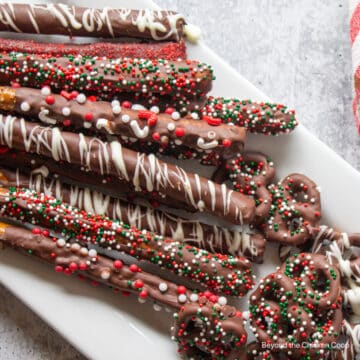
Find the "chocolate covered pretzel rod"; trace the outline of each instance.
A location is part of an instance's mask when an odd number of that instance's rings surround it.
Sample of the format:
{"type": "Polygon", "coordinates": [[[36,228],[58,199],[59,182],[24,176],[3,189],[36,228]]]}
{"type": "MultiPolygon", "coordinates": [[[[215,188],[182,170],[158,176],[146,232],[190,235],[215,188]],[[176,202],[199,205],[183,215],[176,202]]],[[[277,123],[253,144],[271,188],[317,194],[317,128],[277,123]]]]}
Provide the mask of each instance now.
{"type": "Polygon", "coordinates": [[[207,225],[195,220],[189,220],[161,211],[130,203],[92,190],[88,188],[65,184],[57,179],[48,179],[44,177],[41,169],[34,169],[29,176],[22,174],[20,169],[12,170],[0,167],[0,186],[26,188],[52,196],[73,206],[91,213],[105,215],[113,219],[118,220],[140,229],[146,229],[152,232],[171,238],[176,241],[188,243],[209,251],[238,256],[243,256],[254,262],[261,262],[265,248],[265,238],[260,234],[251,234],[244,231],[233,231],[214,225],[207,225]]]}
{"type": "Polygon", "coordinates": [[[93,284],[102,283],[112,287],[117,291],[121,290],[125,293],[132,292],[138,294],[139,301],[143,302],[147,299],[155,301],[154,310],[160,310],[162,305],[170,307],[179,312],[174,314],[175,320],[174,339],[179,343],[180,352],[200,353],[208,358],[220,360],[225,358],[231,353],[241,350],[246,342],[247,337],[241,312],[226,304],[226,298],[214,295],[209,292],[202,293],[192,292],[181,286],[146,272],[136,265],[126,265],[120,260],[112,260],[76,243],[66,243],[64,239],[50,238],[47,232],[36,228],[33,231],[4,223],[0,223],[0,242],[17,250],[54,265],[56,272],[68,274],[75,274],[92,280],[93,284]],[[212,314],[206,320],[202,314],[212,314]]]}
{"type": "Polygon", "coordinates": [[[325,256],[317,254],[301,253],[290,258],[274,273],[262,279],[259,286],[251,296],[250,301],[250,320],[252,328],[259,342],[273,345],[269,350],[269,354],[275,358],[281,353],[291,359],[326,359],[330,354],[331,346],[339,338],[342,323],[340,274],[336,266],[330,264],[325,256]]]}
{"type": "Polygon", "coordinates": [[[184,33],[185,21],[183,16],[173,11],[160,10],[156,11],[148,9],[141,10],[125,9],[114,9],[106,7],[102,9],[86,8],[61,4],[14,4],[10,1],[0,4],[0,31],[8,31],[21,33],[44,34],[51,34],[75,36],[87,36],[107,38],[130,37],[151,39],[159,41],[164,40],[172,40],[177,41],[181,39],[184,33]]]}
{"type": "Polygon", "coordinates": [[[185,42],[182,40],[178,42],[152,42],[148,43],[140,42],[113,43],[109,42],[83,43],[79,44],[71,43],[57,43],[39,42],[31,40],[24,40],[0,38],[0,52],[20,52],[36,54],[40,55],[44,54],[48,54],[54,57],[83,54],[83,56],[115,58],[127,58],[158,59],[175,60],[187,58],[185,42]]]}
{"type": "Polygon", "coordinates": [[[79,134],[61,131],[57,128],[43,127],[16,117],[0,115],[0,144],[22,151],[38,154],[49,157],[57,161],[64,161],[104,175],[112,175],[126,181],[134,187],[135,192],[141,192],[145,190],[149,192],[158,191],[168,203],[175,202],[185,203],[195,210],[209,212],[237,224],[249,224],[254,216],[255,202],[246,196],[228,189],[225,184],[220,185],[194,174],[188,173],[180,167],[160,161],[152,154],[147,156],[122,147],[119,142],[114,141],[110,143],[104,142],[96,138],[87,137],[79,134]]]}
{"type": "Polygon", "coordinates": [[[164,155],[172,155],[180,158],[197,157],[206,162],[209,158],[214,160],[215,164],[219,162],[219,158],[226,159],[242,152],[245,140],[245,132],[243,128],[225,125],[211,126],[205,122],[188,118],[181,118],[179,112],[169,108],[166,113],[158,113],[159,109],[151,108],[155,111],[142,110],[138,111],[120,105],[118,101],[109,102],[99,101],[89,101],[84,94],[79,94],[75,97],[64,91],[60,95],[52,94],[48,87],[38,90],[30,88],[18,88],[0,87],[0,109],[14,114],[31,118],[49,125],[62,127],[69,131],[84,131],[96,135],[107,135],[117,139],[126,146],[142,152],[148,150],[153,153],[161,151],[164,155]]]}
{"type": "Polygon", "coordinates": [[[209,96],[204,107],[201,110],[202,117],[206,120],[207,118],[216,119],[220,122],[227,123],[231,123],[245,128],[249,131],[255,133],[276,135],[291,132],[298,124],[295,115],[295,111],[287,109],[284,105],[266,102],[254,102],[250,100],[227,99],[220,97],[209,96]]]}
{"type": "Polygon", "coordinates": [[[166,95],[171,96],[177,105],[185,101],[204,97],[212,87],[213,71],[211,66],[194,60],[179,61],[121,58],[113,59],[105,58],[76,56],[54,57],[50,55],[40,55],[11,52],[0,54],[0,84],[7,85],[14,83],[29,87],[38,88],[48,86],[55,91],[68,90],[76,90],[97,96],[102,99],[113,99],[125,93],[141,93],[143,97],[150,98],[154,95],[166,95]]]}
{"type": "Polygon", "coordinates": [[[17,190],[13,188],[8,189],[2,188],[0,192],[1,215],[9,218],[40,225],[61,232],[63,236],[74,238],[83,244],[92,243],[109,250],[111,249],[123,252],[140,260],[148,261],[177,274],[204,285],[216,292],[234,296],[244,296],[253,284],[253,277],[250,263],[247,259],[243,258],[210,253],[204,250],[172,240],[153,233],[135,228],[121,222],[113,220],[102,215],[95,215],[78,209],[49,196],[29,190],[17,190]]]}

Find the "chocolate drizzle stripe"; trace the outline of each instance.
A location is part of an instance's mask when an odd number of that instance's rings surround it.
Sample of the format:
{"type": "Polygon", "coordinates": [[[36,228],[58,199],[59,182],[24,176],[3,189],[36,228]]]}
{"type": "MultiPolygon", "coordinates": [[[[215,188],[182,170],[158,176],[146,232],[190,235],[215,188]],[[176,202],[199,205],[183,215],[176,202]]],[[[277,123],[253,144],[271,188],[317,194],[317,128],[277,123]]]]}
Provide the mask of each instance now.
{"type": "Polygon", "coordinates": [[[195,174],[188,173],[182,168],[160,161],[153,155],[140,154],[124,148],[117,142],[106,143],[96,138],[87,137],[82,134],[76,134],[61,131],[57,128],[43,127],[15,117],[0,115],[0,143],[11,148],[50,157],[57,161],[62,160],[102,174],[117,176],[132,183],[136,191],[140,192],[144,189],[150,192],[159,191],[170,201],[184,201],[195,210],[213,213],[231,222],[239,224],[246,224],[250,223],[254,215],[255,208],[254,201],[246,196],[228,189],[225,184],[218,185],[195,174]]]}
{"type": "Polygon", "coordinates": [[[214,253],[217,252],[239,256],[244,256],[254,262],[261,262],[265,247],[265,239],[259,234],[251,234],[244,231],[233,231],[214,225],[207,225],[195,220],[188,220],[165,212],[126,202],[87,188],[64,184],[59,180],[43,177],[49,173],[46,168],[35,169],[29,176],[22,175],[19,168],[14,171],[0,167],[0,184],[5,187],[12,187],[28,188],[49,195],[68,203],[72,206],[77,207],[91,213],[105,215],[123,222],[140,229],[146,229],[158,234],[170,237],[176,241],[182,241],[214,253]]]}
{"type": "Polygon", "coordinates": [[[159,146],[159,152],[167,155],[167,148],[173,154],[190,151],[198,157],[209,157],[209,151],[215,155],[217,162],[219,157],[224,158],[233,157],[242,152],[246,134],[243,128],[221,124],[217,126],[212,126],[203,121],[196,120],[191,118],[181,118],[179,113],[174,110],[168,113],[156,113],[152,111],[129,109],[118,102],[90,101],[81,93],[75,97],[65,91],[61,95],[51,94],[49,89],[38,90],[30,88],[18,88],[0,87],[0,109],[5,110],[17,115],[29,117],[46,124],[55,125],[73,131],[83,131],[99,136],[111,135],[125,145],[142,150],[142,144],[151,142],[159,146]]]}
{"type": "Polygon", "coordinates": [[[159,41],[164,40],[180,40],[183,35],[184,30],[185,20],[183,16],[173,11],[154,11],[149,9],[139,10],[102,8],[104,9],[85,8],[66,5],[68,4],[46,4],[42,5],[28,4],[13,4],[10,2],[0,4],[0,31],[10,31],[22,33],[47,34],[54,34],[76,36],[111,37],[125,37],[148,38],[159,41]]]}

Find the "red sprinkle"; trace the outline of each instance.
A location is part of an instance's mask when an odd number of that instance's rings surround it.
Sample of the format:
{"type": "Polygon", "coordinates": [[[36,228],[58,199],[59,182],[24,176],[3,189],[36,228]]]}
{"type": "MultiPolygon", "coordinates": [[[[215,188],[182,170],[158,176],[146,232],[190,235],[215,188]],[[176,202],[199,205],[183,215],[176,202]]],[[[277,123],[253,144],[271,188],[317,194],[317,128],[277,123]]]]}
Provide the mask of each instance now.
{"type": "Polygon", "coordinates": [[[115,260],[113,264],[114,268],[118,270],[122,268],[123,266],[123,262],[120,260],[115,260]]]}
{"type": "Polygon", "coordinates": [[[148,295],[148,294],[146,290],[142,290],[139,294],[139,297],[143,299],[145,299],[148,295]]]}
{"type": "Polygon", "coordinates": [[[89,122],[91,122],[93,119],[93,114],[91,113],[87,113],[84,115],[84,119],[89,122]]]}
{"type": "Polygon", "coordinates": [[[231,141],[230,139],[223,139],[222,144],[224,147],[230,147],[232,142],[231,141]]]}
{"type": "Polygon", "coordinates": [[[183,137],[185,133],[185,132],[184,128],[176,128],[175,131],[175,135],[178,137],[183,137]]]}
{"type": "Polygon", "coordinates": [[[209,116],[205,115],[203,115],[202,119],[206,121],[209,125],[215,126],[219,126],[222,122],[223,121],[219,118],[213,118],[209,116]]]}
{"type": "Polygon", "coordinates": [[[187,290],[185,286],[180,285],[180,286],[177,287],[177,292],[179,295],[182,294],[186,294],[186,292],[187,290]]]}
{"type": "Polygon", "coordinates": [[[46,96],[45,100],[48,105],[53,105],[55,102],[55,97],[53,95],[50,95],[46,96]]]}

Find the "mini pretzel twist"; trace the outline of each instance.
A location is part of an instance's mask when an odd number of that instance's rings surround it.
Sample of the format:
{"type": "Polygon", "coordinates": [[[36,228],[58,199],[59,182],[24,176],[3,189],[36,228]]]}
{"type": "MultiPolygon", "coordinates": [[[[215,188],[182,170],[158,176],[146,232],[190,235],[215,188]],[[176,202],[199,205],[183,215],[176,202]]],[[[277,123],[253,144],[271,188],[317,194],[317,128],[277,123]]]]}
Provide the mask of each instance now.
{"type": "Polygon", "coordinates": [[[266,359],[277,359],[277,355],[281,353],[288,355],[292,359],[307,359],[323,359],[322,352],[329,350],[329,345],[336,340],[340,333],[342,320],[340,275],[338,269],[328,263],[326,256],[302,253],[290,258],[274,273],[265,277],[250,298],[250,320],[251,326],[259,342],[273,345],[269,349],[265,349],[263,353],[270,355],[266,359]]]}
{"type": "Polygon", "coordinates": [[[199,299],[200,306],[196,304],[189,303],[174,315],[175,321],[175,325],[173,329],[173,338],[178,344],[180,353],[190,359],[246,359],[244,350],[247,338],[242,313],[235,308],[230,306],[222,306],[217,303],[213,304],[205,299],[199,299]]]}
{"type": "Polygon", "coordinates": [[[268,218],[264,226],[264,232],[266,237],[269,241],[278,242],[282,244],[293,245],[304,244],[309,237],[308,225],[316,226],[321,218],[321,213],[320,194],[315,183],[304,175],[300,174],[290,174],[286,178],[276,185],[271,185],[269,189],[272,195],[272,203],[268,218]]]}
{"type": "Polygon", "coordinates": [[[227,161],[224,166],[220,167],[215,173],[213,177],[214,181],[220,183],[228,179],[229,178],[232,183],[234,190],[254,198],[256,206],[255,216],[256,216],[255,222],[258,223],[264,220],[265,217],[269,214],[271,206],[271,193],[267,188],[274,178],[275,170],[273,163],[269,157],[262,153],[253,151],[247,151],[233,159],[227,161]]]}

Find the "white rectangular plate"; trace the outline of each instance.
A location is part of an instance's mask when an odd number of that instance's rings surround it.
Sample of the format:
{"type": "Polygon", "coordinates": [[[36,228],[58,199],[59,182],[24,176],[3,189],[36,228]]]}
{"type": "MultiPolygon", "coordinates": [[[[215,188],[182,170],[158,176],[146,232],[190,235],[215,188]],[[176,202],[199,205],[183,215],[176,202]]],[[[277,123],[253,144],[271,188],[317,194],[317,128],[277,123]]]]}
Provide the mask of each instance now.
{"type": "MultiPolygon", "coordinates": [[[[85,355],[91,359],[143,359],[145,355],[147,359],[167,360],[176,358],[176,345],[169,339],[171,315],[164,311],[157,313],[152,310],[151,304],[139,305],[134,297],[126,298],[112,293],[107,288],[94,288],[73,278],[59,275],[46,266],[9,250],[0,253],[0,281],[85,355]]],[[[279,137],[249,136],[247,148],[262,151],[271,156],[276,166],[278,179],[293,172],[301,172],[309,176],[322,188],[323,222],[348,231],[360,230],[359,216],[360,212],[360,174],[300,125],[292,135],[279,137]]],[[[205,46],[201,44],[196,46],[189,46],[189,58],[198,59],[213,65],[217,79],[214,83],[213,94],[244,99],[261,100],[269,99],[229,66],[224,61],[205,46]]],[[[113,7],[130,6],[135,8],[156,7],[148,0],[134,0],[130,2],[122,0],[103,0],[100,5],[113,7]]],[[[259,275],[274,271],[275,257],[267,256],[267,263],[256,269],[259,275]]],[[[76,1],[76,5],[99,6],[98,2],[89,0],[76,1]]],[[[239,307],[246,309],[245,300],[239,302],[239,307]]],[[[71,4],[75,1],[65,1],[71,4]]]]}

